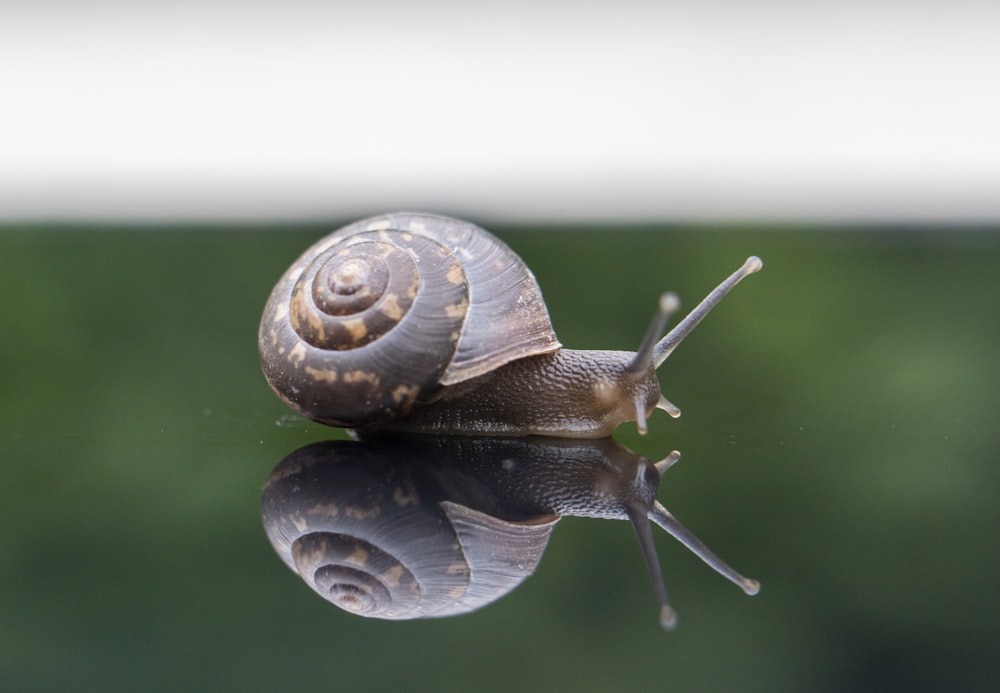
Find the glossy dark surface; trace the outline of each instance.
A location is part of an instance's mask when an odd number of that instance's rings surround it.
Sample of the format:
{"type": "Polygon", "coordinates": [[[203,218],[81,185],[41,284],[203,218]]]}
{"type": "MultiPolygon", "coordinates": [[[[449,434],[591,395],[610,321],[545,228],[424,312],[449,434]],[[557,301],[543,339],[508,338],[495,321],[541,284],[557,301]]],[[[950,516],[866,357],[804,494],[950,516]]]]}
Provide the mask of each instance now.
{"type": "Polygon", "coordinates": [[[289,262],[340,220],[307,228],[0,229],[1,419],[0,550],[0,679],[9,690],[281,690],[289,687],[384,691],[401,685],[442,690],[907,690],[989,690],[997,679],[1000,506],[996,414],[1000,398],[1000,233],[977,231],[770,228],[515,229],[486,224],[520,253],[539,278],[560,341],[574,348],[635,349],[663,289],[672,289],[688,308],[752,253],[766,264],[727,298],[659,370],[665,394],[685,412],[678,421],[657,412],[644,439],[626,424],[618,439],[654,460],[680,448],[684,458],[663,477],[659,499],[736,569],[762,581],[762,593],[749,599],[665,535],[656,540],[679,626],[672,634],[661,631],[632,529],[624,522],[568,518],[559,523],[536,573],[509,596],[471,615],[425,622],[378,622],[344,614],[315,595],[274,555],[260,523],[260,487],[278,461],[299,446],[340,434],[293,416],[268,389],[257,365],[256,330],[265,298],[289,262]]]}

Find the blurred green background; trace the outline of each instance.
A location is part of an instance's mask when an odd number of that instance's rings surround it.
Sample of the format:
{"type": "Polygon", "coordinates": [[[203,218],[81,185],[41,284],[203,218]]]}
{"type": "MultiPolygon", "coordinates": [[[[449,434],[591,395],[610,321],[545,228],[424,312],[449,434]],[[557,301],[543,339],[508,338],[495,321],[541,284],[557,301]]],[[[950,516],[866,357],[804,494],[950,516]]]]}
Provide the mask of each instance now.
{"type": "Polygon", "coordinates": [[[665,477],[659,499],[721,556],[764,585],[759,596],[747,598],[662,532],[656,538],[680,628],[662,633],[636,542],[627,523],[569,518],[559,524],[536,574],[506,598],[470,616],[423,622],[379,622],[347,615],[319,599],[275,556],[259,523],[259,488],[277,461],[299,446],[340,434],[293,417],[269,391],[257,367],[256,328],[265,298],[282,271],[306,246],[339,223],[284,227],[0,228],[2,483],[0,487],[0,680],[9,691],[385,689],[494,690],[987,691],[1000,685],[997,577],[1000,567],[996,414],[1000,398],[1000,231],[988,229],[727,226],[523,227],[488,225],[522,255],[539,278],[560,340],[575,348],[635,348],[662,290],[673,289],[689,308],[751,253],[766,263],[717,308],[660,370],[665,394],[685,412],[676,422],[658,412],[645,439],[626,425],[616,437],[654,459],[677,447],[685,456],[665,477]]]}

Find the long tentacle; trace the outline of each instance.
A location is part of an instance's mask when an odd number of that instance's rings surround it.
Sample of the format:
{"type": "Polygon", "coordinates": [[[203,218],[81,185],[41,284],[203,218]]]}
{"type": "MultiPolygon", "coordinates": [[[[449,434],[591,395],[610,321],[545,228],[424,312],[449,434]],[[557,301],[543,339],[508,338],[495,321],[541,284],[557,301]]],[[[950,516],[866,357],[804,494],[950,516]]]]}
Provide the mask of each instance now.
{"type": "Polygon", "coordinates": [[[759,590],[761,585],[758,581],[741,575],[715,554],[691,532],[678,521],[663,505],[656,501],[649,513],[649,518],[679,541],[718,573],[738,586],[748,595],[755,595],[759,590]]]}
{"type": "Polygon", "coordinates": [[[710,311],[745,277],[760,270],[763,266],[762,260],[755,256],[750,256],[740,268],[728,277],[713,290],[676,326],[661,340],[657,343],[653,351],[653,360],[655,367],[659,367],[679,344],[710,311]]]}

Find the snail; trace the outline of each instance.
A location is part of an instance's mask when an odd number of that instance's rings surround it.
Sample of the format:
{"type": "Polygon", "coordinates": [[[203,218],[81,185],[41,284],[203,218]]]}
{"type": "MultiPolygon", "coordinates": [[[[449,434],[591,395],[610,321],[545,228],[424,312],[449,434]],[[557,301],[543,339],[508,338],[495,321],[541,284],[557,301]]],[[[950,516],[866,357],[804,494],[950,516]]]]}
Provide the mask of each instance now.
{"type": "Polygon", "coordinates": [[[648,417],[657,407],[676,417],[681,412],[661,394],[656,371],[679,343],[741,279],[763,267],[753,256],[717,287],[661,340],[660,336],[679,301],[671,293],[664,294],[638,352],[566,349],[557,341],[537,280],[521,258],[491,233],[461,220],[420,213],[399,213],[366,219],[346,226],[315,243],[282,275],[266,303],[259,329],[260,364],[271,389],[294,411],[314,421],[361,431],[387,429],[420,433],[517,436],[538,435],[583,438],[606,437],[623,422],[634,420],[644,434],[648,417]]]}
{"type": "Polygon", "coordinates": [[[507,594],[535,571],[557,520],[564,515],[630,520],[636,531],[659,606],[661,626],[672,629],[677,616],[669,604],[653,542],[650,519],[675,537],[714,569],[749,594],[759,591],[759,582],[739,575],[680,524],[656,499],[661,473],[680,457],[676,451],[655,465],[609,438],[586,440],[559,438],[384,436],[369,441],[331,441],[311,444],[288,455],[272,472],[262,490],[261,511],[266,534],[282,560],[322,597],[349,612],[366,617],[404,619],[448,616],[471,612],[507,594]]]}

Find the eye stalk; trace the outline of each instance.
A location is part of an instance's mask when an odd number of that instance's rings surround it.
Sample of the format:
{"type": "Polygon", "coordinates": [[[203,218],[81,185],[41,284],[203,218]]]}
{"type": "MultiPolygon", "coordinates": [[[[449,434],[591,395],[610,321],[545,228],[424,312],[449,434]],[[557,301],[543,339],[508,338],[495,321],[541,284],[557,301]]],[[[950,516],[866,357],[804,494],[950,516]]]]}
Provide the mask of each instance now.
{"type": "MultiPolygon", "coordinates": [[[[658,308],[649,326],[638,351],[626,370],[627,374],[637,381],[644,379],[651,371],[655,370],[653,363],[653,355],[659,339],[665,328],[669,319],[679,309],[680,301],[676,294],[672,292],[664,292],[660,297],[658,308]]],[[[643,390],[637,390],[634,399],[637,429],[640,435],[645,435],[647,431],[646,394],[643,390]]],[[[680,411],[666,400],[661,394],[657,408],[672,407],[666,410],[675,418],[680,415],[680,411]]]]}
{"type": "Polygon", "coordinates": [[[757,256],[750,256],[741,267],[728,277],[713,290],[676,326],[661,340],[656,344],[653,354],[653,363],[655,368],[659,368],[676,347],[683,341],[708,313],[744,278],[762,269],[763,263],[757,256]]]}
{"type": "MultiPolygon", "coordinates": [[[[670,317],[678,310],[680,303],[677,295],[669,291],[661,294],[658,307],[642,342],[625,372],[638,382],[660,367],[672,352],[693,330],[710,311],[745,277],[762,269],[763,263],[757,256],[751,256],[741,266],[714,289],[683,319],[668,333],[660,339],[670,317]]],[[[644,393],[637,393],[634,401],[638,433],[643,436],[647,431],[647,413],[644,393]]],[[[661,394],[655,407],[666,412],[673,418],[680,417],[681,410],[661,394]]]]}
{"type": "MultiPolygon", "coordinates": [[[[660,625],[666,630],[675,629],[677,622],[677,616],[668,599],[663,576],[656,550],[650,522],[655,523],[676,539],[720,575],[738,586],[748,595],[756,595],[760,589],[760,582],[739,573],[712,551],[676,518],[655,498],[647,499],[641,494],[636,494],[624,505],[627,515],[636,533],[658,605],[660,625]]],[[[662,460],[653,465],[659,477],[680,459],[680,453],[675,450],[662,460]]],[[[644,468],[640,464],[634,484],[638,485],[644,482],[644,468]]]]}

